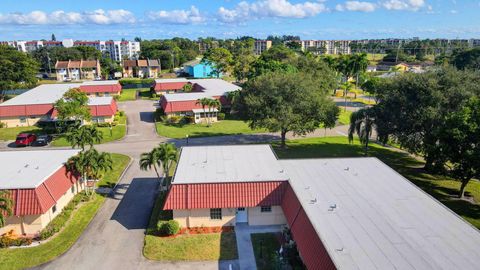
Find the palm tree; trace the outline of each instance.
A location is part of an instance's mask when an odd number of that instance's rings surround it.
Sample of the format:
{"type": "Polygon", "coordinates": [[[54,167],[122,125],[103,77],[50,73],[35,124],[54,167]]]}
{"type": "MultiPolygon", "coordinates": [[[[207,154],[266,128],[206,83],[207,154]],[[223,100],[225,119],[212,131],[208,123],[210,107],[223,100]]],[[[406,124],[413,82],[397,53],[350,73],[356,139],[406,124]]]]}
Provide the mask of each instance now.
{"type": "Polygon", "coordinates": [[[196,104],[197,105],[201,105],[204,113],[204,117],[206,117],[206,112],[205,108],[208,106],[209,102],[210,99],[205,97],[206,98],[197,99],[196,104]]]}
{"type": "Polygon", "coordinates": [[[72,148],[79,147],[84,151],[86,145],[90,145],[90,149],[95,143],[100,143],[103,137],[103,133],[96,128],[95,126],[91,125],[84,125],[78,128],[71,128],[66,136],[67,141],[71,144],[72,148]]]}
{"type": "Polygon", "coordinates": [[[365,109],[361,109],[357,112],[353,112],[350,117],[350,124],[348,136],[350,144],[351,142],[352,144],[354,137],[355,132],[358,136],[360,141],[364,146],[365,152],[365,157],[368,153],[369,140],[372,134],[373,129],[376,127],[374,111],[370,108],[365,109]]]}
{"type": "Polygon", "coordinates": [[[161,162],[164,173],[165,178],[164,176],[166,186],[168,187],[170,183],[169,172],[173,162],[176,162],[178,157],[178,152],[176,147],[175,144],[171,143],[166,143],[164,144],[160,144],[157,148],[160,154],[160,162],[161,162]]]}
{"type": "Polygon", "coordinates": [[[113,169],[113,161],[109,153],[101,152],[100,154],[96,149],[92,148],[88,150],[80,152],[79,154],[70,158],[67,162],[67,169],[72,172],[79,172],[82,176],[82,180],[88,182],[88,179],[92,179],[94,183],[92,189],[95,190],[96,184],[101,177],[107,172],[113,169]]]}
{"type": "Polygon", "coordinates": [[[210,126],[211,122],[210,119],[211,115],[211,109],[217,109],[218,112],[221,108],[221,104],[219,100],[217,99],[209,99],[208,103],[207,104],[209,113],[208,116],[209,121],[208,122],[210,126]]]}
{"type": "Polygon", "coordinates": [[[348,81],[347,81],[341,85],[341,88],[344,92],[345,106],[344,111],[346,111],[347,103],[347,97],[349,92],[353,87],[352,83],[351,83],[348,81]]]}
{"type": "Polygon", "coordinates": [[[141,169],[145,171],[149,170],[153,167],[156,174],[158,178],[159,182],[161,182],[161,178],[158,171],[157,165],[160,165],[160,154],[158,149],[154,148],[149,152],[142,153],[140,158],[139,165],[141,169]]]}
{"type": "Polygon", "coordinates": [[[186,83],[182,88],[183,91],[186,92],[191,92],[193,88],[193,85],[190,83],[186,83]]]}
{"type": "Polygon", "coordinates": [[[10,197],[10,195],[9,191],[3,190],[4,191],[0,191],[0,228],[5,226],[6,222],[6,218],[11,215],[12,215],[13,211],[12,210],[13,201],[10,197]]]}

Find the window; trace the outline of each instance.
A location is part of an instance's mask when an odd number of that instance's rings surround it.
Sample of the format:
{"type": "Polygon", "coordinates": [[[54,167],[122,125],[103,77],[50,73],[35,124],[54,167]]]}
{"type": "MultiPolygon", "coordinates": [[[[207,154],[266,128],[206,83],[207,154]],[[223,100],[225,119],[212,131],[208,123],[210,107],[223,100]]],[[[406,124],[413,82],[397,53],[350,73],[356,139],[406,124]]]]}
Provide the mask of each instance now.
{"type": "Polygon", "coordinates": [[[74,184],[71,188],[71,193],[75,193],[75,186],[74,184]]]}
{"type": "Polygon", "coordinates": [[[261,210],[262,214],[264,212],[272,212],[272,210],[271,206],[261,206],[261,210]]]}
{"type": "Polygon", "coordinates": [[[221,220],[222,218],[222,209],[220,208],[214,208],[210,209],[210,219],[212,219],[221,220]]]}
{"type": "Polygon", "coordinates": [[[20,117],[20,123],[26,123],[26,117],[20,117]]]}
{"type": "Polygon", "coordinates": [[[55,213],[57,209],[56,203],[52,208],[52,213],[55,213]]]}

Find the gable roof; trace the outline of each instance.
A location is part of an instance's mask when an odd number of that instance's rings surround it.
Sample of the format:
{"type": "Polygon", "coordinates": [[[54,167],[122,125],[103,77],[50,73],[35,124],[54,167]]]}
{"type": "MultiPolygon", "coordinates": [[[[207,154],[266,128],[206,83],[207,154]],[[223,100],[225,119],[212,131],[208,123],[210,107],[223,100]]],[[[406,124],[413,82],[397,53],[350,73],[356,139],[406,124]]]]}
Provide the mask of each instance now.
{"type": "Polygon", "coordinates": [[[168,94],[164,94],[162,97],[166,99],[166,101],[170,102],[179,101],[190,101],[200,99],[205,97],[210,98],[221,96],[225,95],[226,93],[236,91],[241,89],[241,87],[223,80],[221,79],[196,79],[192,80],[186,80],[193,84],[198,86],[201,92],[180,93],[168,94]]]}

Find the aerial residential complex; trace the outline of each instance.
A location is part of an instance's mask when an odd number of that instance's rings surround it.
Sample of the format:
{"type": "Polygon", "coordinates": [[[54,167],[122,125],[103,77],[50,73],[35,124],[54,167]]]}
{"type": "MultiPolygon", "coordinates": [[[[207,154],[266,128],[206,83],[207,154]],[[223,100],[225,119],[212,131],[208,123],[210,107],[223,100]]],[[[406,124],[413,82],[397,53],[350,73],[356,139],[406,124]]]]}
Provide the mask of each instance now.
{"type": "Polygon", "coordinates": [[[480,256],[480,235],[477,229],[466,222],[446,207],[376,158],[339,158],[278,160],[269,145],[235,145],[231,146],[199,146],[182,148],[175,174],[164,206],[164,210],[173,210],[173,218],[185,227],[222,226],[237,226],[238,222],[252,225],[273,225],[284,224],[289,227],[302,259],[308,269],[477,269],[478,265],[474,258],[480,256]]]}
{"type": "Polygon", "coordinates": [[[85,188],[85,183],[81,182],[79,176],[68,172],[64,164],[71,157],[77,154],[80,150],[71,150],[10,151],[4,151],[0,152],[0,163],[9,166],[3,166],[0,172],[0,190],[7,190],[14,202],[12,209],[14,214],[6,219],[6,225],[0,228],[0,235],[12,231],[16,234],[31,236],[35,236],[43,229],[56,217],[74,196],[85,188]]]}
{"type": "Polygon", "coordinates": [[[124,41],[126,40],[118,41],[109,40],[105,41],[75,41],[72,39],[65,39],[62,41],[47,41],[43,40],[31,41],[6,41],[0,42],[0,44],[6,44],[16,48],[20,51],[25,52],[31,52],[43,47],[65,47],[67,48],[77,46],[86,46],[93,47],[102,52],[109,53],[112,60],[119,61],[126,59],[135,59],[139,57],[140,51],[140,42],[132,41],[124,41]]]}
{"type": "Polygon", "coordinates": [[[0,122],[5,123],[7,127],[30,126],[42,121],[46,122],[55,120],[57,116],[57,112],[54,106],[55,102],[62,98],[67,91],[72,88],[78,88],[89,95],[89,105],[91,112],[93,122],[112,122],[117,111],[117,105],[112,96],[120,94],[122,89],[118,81],[88,81],[90,82],[63,84],[47,84],[41,85],[0,104],[0,122]]]}

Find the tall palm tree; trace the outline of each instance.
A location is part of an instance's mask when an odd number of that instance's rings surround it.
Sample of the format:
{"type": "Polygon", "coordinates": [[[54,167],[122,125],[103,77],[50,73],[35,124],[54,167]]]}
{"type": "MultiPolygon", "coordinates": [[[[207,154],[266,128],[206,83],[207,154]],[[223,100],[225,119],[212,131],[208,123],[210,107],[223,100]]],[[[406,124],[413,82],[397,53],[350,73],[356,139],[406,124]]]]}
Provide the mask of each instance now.
{"type": "Polygon", "coordinates": [[[193,88],[193,85],[190,83],[186,83],[182,88],[183,91],[186,92],[191,92],[193,88]]]}
{"type": "Polygon", "coordinates": [[[209,102],[210,99],[205,97],[206,98],[197,99],[196,104],[197,105],[201,105],[204,113],[204,117],[206,117],[206,112],[205,108],[208,106],[209,102]]]}
{"type": "Polygon", "coordinates": [[[100,178],[104,176],[105,173],[113,169],[113,161],[110,154],[105,152],[99,153],[96,149],[92,148],[88,150],[80,152],[79,154],[70,158],[67,162],[67,168],[69,171],[81,173],[83,181],[93,180],[93,185],[92,190],[95,190],[96,184],[100,178]]]}
{"type": "Polygon", "coordinates": [[[12,215],[13,211],[12,210],[13,201],[10,197],[10,195],[9,191],[8,191],[2,190],[4,191],[0,191],[0,228],[5,226],[6,220],[8,216],[12,215]]]}
{"type": "Polygon", "coordinates": [[[350,117],[350,124],[348,136],[350,144],[351,142],[352,144],[354,137],[355,132],[358,135],[360,142],[364,145],[365,157],[368,153],[369,141],[372,134],[373,129],[376,127],[374,111],[370,108],[364,108],[352,113],[350,117]]]}
{"type": "Polygon", "coordinates": [[[208,121],[210,126],[211,122],[210,119],[211,117],[211,109],[217,109],[219,112],[221,108],[221,104],[219,100],[217,99],[209,99],[207,104],[209,113],[208,117],[209,121],[208,121]]]}
{"type": "Polygon", "coordinates": [[[154,148],[149,152],[142,153],[140,158],[139,165],[141,169],[145,171],[149,170],[153,167],[159,181],[160,182],[161,182],[161,178],[157,168],[160,164],[160,158],[161,156],[158,148],[154,148]]]}
{"type": "Polygon", "coordinates": [[[168,187],[170,183],[169,172],[173,162],[176,162],[178,157],[178,151],[174,143],[166,143],[164,144],[160,144],[157,148],[160,154],[160,162],[161,162],[164,173],[165,178],[164,176],[165,182],[162,184],[164,184],[168,187]]]}
{"type": "Polygon", "coordinates": [[[95,143],[100,143],[103,137],[103,133],[96,128],[95,126],[91,125],[84,125],[77,128],[71,128],[66,136],[67,141],[71,144],[72,148],[79,147],[84,151],[85,150],[85,146],[89,145],[90,149],[95,143]]]}
{"type": "Polygon", "coordinates": [[[346,111],[347,103],[347,99],[349,91],[351,91],[353,87],[352,83],[348,81],[347,81],[341,85],[341,88],[344,92],[345,106],[344,111],[346,111]]]}

